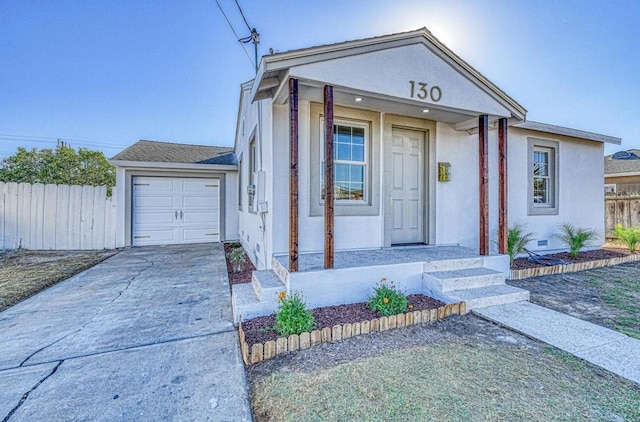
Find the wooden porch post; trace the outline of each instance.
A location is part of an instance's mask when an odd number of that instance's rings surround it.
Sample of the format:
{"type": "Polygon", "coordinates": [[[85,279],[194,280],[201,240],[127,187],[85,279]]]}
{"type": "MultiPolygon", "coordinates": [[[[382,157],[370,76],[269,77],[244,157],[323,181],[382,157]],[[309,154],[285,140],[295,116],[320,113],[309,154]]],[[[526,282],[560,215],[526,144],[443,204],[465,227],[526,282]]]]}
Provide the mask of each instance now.
{"type": "Polygon", "coordinates": [[[298,80],[291,78],[289,81],[289,106],[290,156],[289,205],[289,264],[288,266],[289,272],[298,272],[298,80]]]}
{"type": "Polygon", "coordinates": [[[325,138],[325,164],[324,173],[325,177],[324,220],[325,233],[324,238],[324,268],[329,269],[334,267],[334,154],[333,131],[333,87],[329,85],[324,85],[324,118],[325,124],[324,128],[325,138]]]}
{"type": "Polygon", "coordinates": [[[480,255],[489,255],[489,222],[488,213],[489,209],[488,204],[488,115],[481,115],[479,118],[479,129],[478,133],[479,147],[479,251],[480,255]]]}
{"type": "Polygon", "coordinates": [[[499,201],[498,216],[499,220],[498,251],[501,254],[507,254],[508,222],[508,201],[507,190],[508,186],[507,161],[507,126],[507,119],[502,117],[499,121],[498,136],[498,154],[499,176],[498,182],[499,196],[499,201]]]}

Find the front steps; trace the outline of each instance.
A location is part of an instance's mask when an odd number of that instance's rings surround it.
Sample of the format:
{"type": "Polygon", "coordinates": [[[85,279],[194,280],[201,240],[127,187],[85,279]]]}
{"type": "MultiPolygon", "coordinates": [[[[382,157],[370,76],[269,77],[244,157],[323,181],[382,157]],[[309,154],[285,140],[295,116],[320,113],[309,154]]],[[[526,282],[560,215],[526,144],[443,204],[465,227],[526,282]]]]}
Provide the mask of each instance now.
{"type": "Polygon", "coordinates": [[[310,308],[366,301],[379,281],[383,277],[395,282],[396,287],[407,294],[423,293],[447,303],[467,302],[466,310],[502,304],[529,300],[529,291],[505,285],[505,275],[508,271],[508,257],[503,255],[484,257],[462,250],[455,258],[452,253],[442,254],[438,248],[425,248],[424,257],[417,254],[415,249],[391,249],[389,253],[394,254],[390,259],[369,259],[367,254],[358,255],[342,268],[327,270],[316,268],[315,260],[311,262],[312,267],[295,273],[289,273],[284,265],[274,257],[271,270],[254,271],[251,283],[231,286],[234,323],[260,316],[272,314],[278,310],[278,295],[282,292],[300,292],[310,308]],[[405,254],[409,256],[403,260],[397,256],[405,254]]]}
{"type": "Polygon", "coordinates": [[[523,301],[528,301],[530,295],[529,291],[506,285],[504,273],[480,266],[470,266],[466,263],[462,263],[456,268],[455,264],[451,266],[447,270],[427,271],[423,274],[423,287],[432,296],[447,303],[466,302],[467,311],[478,308],[523,301]]]}
{"type": "Polygon", "coordinates": [[[269,270],[253,271],[252,278],[252,283],[238,284],[232,286],[232,303],[234,322],[236,324],[243,320],[247,320],[259,316],[268,315],[274,313],[278,307],[278,296],[282,291],[286,291],[285,285],[273,271],[269,270]]]}

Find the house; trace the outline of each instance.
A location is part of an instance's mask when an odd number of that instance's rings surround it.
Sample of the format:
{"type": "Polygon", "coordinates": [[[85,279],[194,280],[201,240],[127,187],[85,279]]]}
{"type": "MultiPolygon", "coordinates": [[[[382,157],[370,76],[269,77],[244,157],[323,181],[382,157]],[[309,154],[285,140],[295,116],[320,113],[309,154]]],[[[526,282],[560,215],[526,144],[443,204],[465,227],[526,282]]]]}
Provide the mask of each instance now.
{"type": "MultiPolygon", "coordinates": [[[[232,293],[235,321],[275,311],[279,291],[301,291],[310,307],[364,301],[383,276],[408,293],[426,292],[446,301],[467,301],[467,308],[528,299],[528,293],[504,284],[510,270],[505,241],[509,224],[522,223],[536,236],[529,248],[546,253],[565,247],[553,236],[562,221],[604,232],[602,183],[604,143],[621,143],[619,138],[526,120],[526,109],[424,29],[267,55],[262,58],[255,78],[241,85],[234,151],[237,161],[212,170],[196,169],[226,177],[225,218],[226,234],[219,239],[239,239],[257,269],[252,285],[234,285],[232,293]],[[237,223],[237,234],[229,231],[237,223]]],[[[138,164],[118,155],[128,166],[118,170],[119,181],[131,191],[119,194],[131,203],[133,175],[146,176],[138,164]]],[[[161,176],[168,168],[157,169],[159,159],[147,165],[161,176]]],[[[145,215],[133,213],[133,226],[145,215]]],[[[131,208],[120,217],[128,218],[131,208]]]]}
{"type": "Polygon", "coordinates": [[[605,193],[635,193],[640,192],[640,150],[635,149],[631,149],[626,151],[620,151],[610,155],[605,156],[604,161],[604,183],[605,193]]]}
{"type": "Polygon", "coordinates": [[[118,247],[185,243],[218,242],[230,239],[237,239],[238,227],[237,200],[238,188],[236,156],[231,148],[181,144],[141,140],[114,156],[109,162],[116,167],[117,234],[116,243],[118,247]]]}

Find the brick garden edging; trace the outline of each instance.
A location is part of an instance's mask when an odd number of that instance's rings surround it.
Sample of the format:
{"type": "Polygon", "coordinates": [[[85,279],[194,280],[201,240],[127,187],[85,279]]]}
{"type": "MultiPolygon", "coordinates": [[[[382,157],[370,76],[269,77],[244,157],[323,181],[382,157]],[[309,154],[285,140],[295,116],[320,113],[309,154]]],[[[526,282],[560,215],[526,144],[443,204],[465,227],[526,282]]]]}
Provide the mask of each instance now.
{"type": "Polygon", "coordinates": [[[466,315],[466,302],[452,304],[448,304],[435,309],[409,312],[387,317],[382,317],[360,322],[343,324],[303,333],[299,335],[292,335],[287,338],[283,337],[263,343],[253,344],[250,350],[245,340],[245,336],[241,322],[238,326],[239,338],[243,361],[247,365],[258,363],[284,353],[307,349],[325,343],[340,341],[344,339],[373,332],[382,331],[425,323],[434,322],[452,315],[466,315]]]}
{"type": "Polygon", "coordinates": [[[635,262],[640,260],[640,255],[632,254],[623,257],[619,257],[585,262],[572,264],[540,267],[516,270],[511,270],[511,280],[518,280],[545,275],[549,275],[576,272],[591,269],[622,264],[630,262],[635,262]]]}

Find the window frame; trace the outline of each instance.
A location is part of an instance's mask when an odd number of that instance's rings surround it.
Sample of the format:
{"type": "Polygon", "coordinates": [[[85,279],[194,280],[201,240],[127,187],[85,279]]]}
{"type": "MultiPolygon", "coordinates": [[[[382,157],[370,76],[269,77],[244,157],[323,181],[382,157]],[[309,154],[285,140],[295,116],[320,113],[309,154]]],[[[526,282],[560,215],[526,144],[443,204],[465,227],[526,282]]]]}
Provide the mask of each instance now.
{"type": "MultiPolygon", "coordinates": [[[[371,138],[369,124],[361,121],[339,118],[341,119],[334,119],[334,134],[336,127],[341,126],[363,129],[364,133],[363,154],[363,161],[341,160],[334,158],[334,185],[335,181],[336,165],[353,165],[363,167],[363,199],[335,199],[335,203],[341,205],[353,206],[358,205],[365,205],[369,203],[369,191],[371,183],[370,174],[370,159],[369,155],[371,138]]],[[[320,132],[319,137],[320,141],[319,168],[320,168],[319,187],[319,204],[324,204],[323,189],[324,191],[325,143],[324,133],[325,121],[324,117],[320,117],[320,132]]],[[[337,143],[334,138],[334,155],[337,150],[335,147],[337,143]]]]}
{"type": "Polygon", "coordinates": [[[255,213],[254,208],[254,203],[256,198],[255,187],[255,173],[257,170],[257,161],[256,138],[254,134],[250,139],[248,146],[248,152],[249,158],[248,169],[249,173],[248,178],[247,192],[248,204],[248,211],[251,213],[255,213]],[[248,186],[254,186],[254,192],[252,195],[248,191],[248,186]]]}
{"type": "Polygon", "coordinates": [[[559,212],[559,142],[549,140],[534,138],[528,138],[528,146],[527,151],[528,157],[527,161],[528,195],[528,215],[557,215],[559,212]],[[535,181],[540,179],[547,180],[547,202],[541,203],[535,201],[535,181]],[[547,154],[547,175],[536,175],[534,170],[536,153],[543,153],[547,154]]]}

